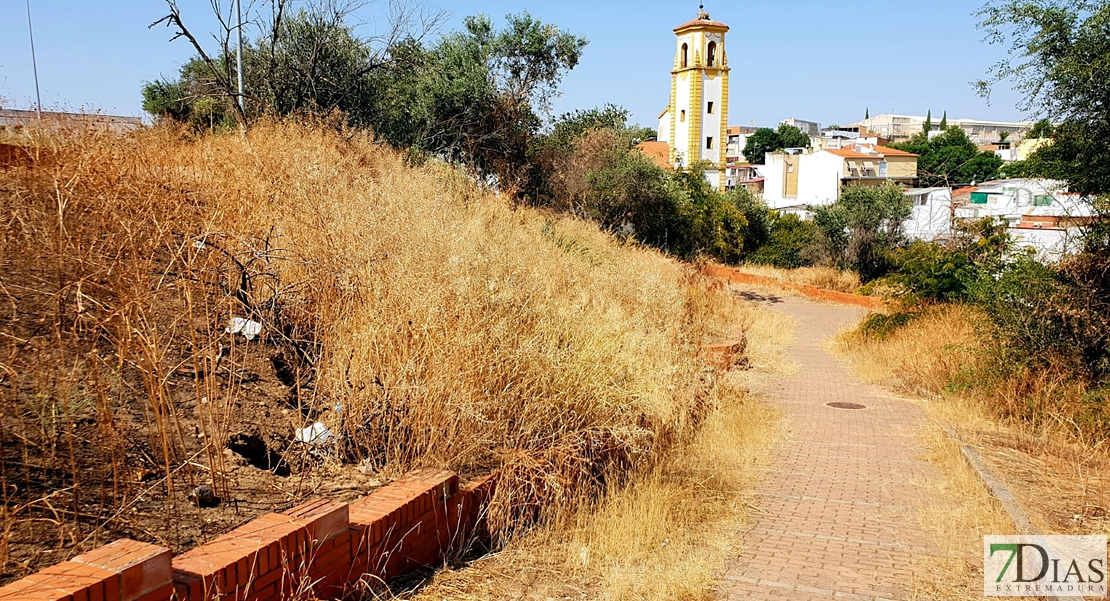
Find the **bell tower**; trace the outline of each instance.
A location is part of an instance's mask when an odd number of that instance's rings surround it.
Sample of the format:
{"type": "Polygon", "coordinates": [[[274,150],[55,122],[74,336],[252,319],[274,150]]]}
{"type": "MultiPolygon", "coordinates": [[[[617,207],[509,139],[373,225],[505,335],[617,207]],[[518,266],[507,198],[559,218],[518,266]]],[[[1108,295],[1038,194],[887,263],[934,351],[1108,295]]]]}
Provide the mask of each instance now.
{"type": "Polygon", "coordinates": [[[712,20],[702,5],[696,18],[675,28],[676,52],[672,70],[671,94],[669,106],[660,117],[658,140],[668,142],[671,152],[671,162],[676,168],[683,169],[696,162],[706,162],[706,176],[711,184],[721,190],[725,188],[729,70],[724,37],[730,28],[726,24],[712,20]]]}

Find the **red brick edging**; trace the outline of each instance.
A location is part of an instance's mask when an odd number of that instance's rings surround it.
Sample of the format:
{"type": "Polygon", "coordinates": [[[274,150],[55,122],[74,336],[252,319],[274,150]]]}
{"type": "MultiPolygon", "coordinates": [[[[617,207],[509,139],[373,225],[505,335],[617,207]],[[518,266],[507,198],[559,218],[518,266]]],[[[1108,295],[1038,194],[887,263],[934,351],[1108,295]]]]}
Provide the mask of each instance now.
{"type": "Polygon", "coordinates": [[[745,273],[727,267],[715,265],[708,265],[703,268],[708,275],[721,278],[735,283],[759,285],[795,291],[810,297],[838,303],[864,307],[870,309],[883,309],[887,303],[881,298],[854,294],[819,288],[815,286],[783,282],[774,278],[745,273]]]}
{"type": "Polygon", "coordinates": [[[0,588],[0,601],[224,601],[264,601],[290,598],[296,595],[327,599],[353,597],[415,568],[434,565],[484,536],[485,511],[497,480],[493,474],[460,486],[457,474],[441,470],[421,468],[351,504],[317,499],[281,513],[269,513],[207,543],[173,558],[170,549],[123,538],[0,588]]]}

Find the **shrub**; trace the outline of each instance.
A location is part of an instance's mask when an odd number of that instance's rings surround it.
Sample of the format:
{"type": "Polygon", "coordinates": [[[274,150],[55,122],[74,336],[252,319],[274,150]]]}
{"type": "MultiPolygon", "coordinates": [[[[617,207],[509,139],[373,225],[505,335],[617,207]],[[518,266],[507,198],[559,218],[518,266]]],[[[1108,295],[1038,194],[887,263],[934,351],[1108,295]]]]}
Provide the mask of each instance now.
{"type": "Polygon", "coordinates": [[[753,251],[747,258],[751,262],[786,269],[791,269],[809,266],[814,264],[807,252],[814,244],[819,232],[818,227],[811,221],[803,221],[793,214],[780,215],[772,212],[768,218],[770,222],[766,243],[753,251]]]}
{"type": "Polygon", "coordinates": [[[887,274],[891,268],[889,253],[905,241],[901,225],[911,215],[912,205],[901,186],[888,182],[880,186],[847,186],[835,204],[816,208],[814,222],[819,229],[818,246],[824,260],[841,268],[856,270],[865,282],[887,274]]]}

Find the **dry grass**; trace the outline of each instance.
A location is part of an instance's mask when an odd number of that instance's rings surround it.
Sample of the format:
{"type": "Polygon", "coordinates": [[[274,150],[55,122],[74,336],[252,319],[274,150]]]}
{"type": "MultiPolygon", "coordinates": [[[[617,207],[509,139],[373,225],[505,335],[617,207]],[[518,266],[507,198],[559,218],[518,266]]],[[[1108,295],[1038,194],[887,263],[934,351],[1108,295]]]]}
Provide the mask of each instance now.
{"type": "Polygon", "coordinates": [[[811,285],[824,289],[853,293],[861,286],[859,275],[851,271],[843,271],[830,267],[806,267],[794,269],[783,269],[763,265],[745,264],[734,268],[741,272],[775,279],[781,282],[802,285],[811,285]]]}
{"type": "Polygon", "coordinates": [[[1069,416],[1074,414],[1082,392],[1071,388],[1066,378],[1017,372],[1000,378],[990,370],[994,360],[981,336],[981,316],[973,309],[961,306],[932,307],[881,341],[853,331],[842,333],[833,344],[862,378],[929,399],[924,405],[930,424],[922,433],[930,460],[939,465],[946,477],[930,484],[938,491],[923,513],[923,523],[944,553],[944,570],[969,586],[926,591],[941,598],[962,599],[980,598],[982,535],[1012,533],[1014,527],[962,457],[957,445],[944,432],[950,430],[975,447],[992,471],[1004,481],[1041,532],[1065,534],[1100,534],[1110,532],[1110,461],[1104,443],[1088,438],[1069,416]]]}
{"type": "Polygon", "coordinates": [[[739,531],[749,512],[749,501],[760,479],[770,446],[778,436],[778,415],[733,385],[724,387],[721,407],[710,415],[694,440],[677,451],[653,471],[611,495],[596,506],[565,514],[553,523],[515,542],[498,555],[483,558],[463,570],[441,572],[416,599],[579,598],[615,600],[690,600],[713,599],[716,582],[732,556],[739,531]]]}
{"type": "MultiPolygon", "coordinates": [[[[424,464],[473,473],[500,467],[504,473],[491,517],[502,534],[558,508],[598,494],[615,474],[649,471],[671,447],[685,443],[712,408],[713,388],[694,352],[731,316],[733,297],[707,285],[693,270],[640,247],[619,244],[588,223],[510,207],[445,165],[411,166],[364,135],[315,123],[258,125],[244,140],[234,134],[191,138],[171,129],[146,130],[124,138],[92,133],[31,138],[35,167],[0,170],[0,204],[7,219],[0,249],[0,374],[2,485],[7,523],[50,524],[6,536],[0,552],[4,572],[19,575],[42,558],[17,563],[6,542],[58,546],[54,560],[126,530],[178,548],[191,543],[177,531],[187,488],[209,482],[226,498],[244,496],[224,448],[229,436],[244,427],[271,427],[283,463],[301,448],[294,474],[301,481],[330,461],[389,477],[424,464]],[[341,442],[323,453],[288,445],[292,429],[320,419],[341,434],[341,442]],[[247,344],[223,331],[233,315],[261,321],[264,342],[247,344]],[[259,401],[260,386],[280,387],[282,365],[287,388],[259,401]],[[163,514],[162,525],[139,519],[163,514]]],[[[283,504],[315,491],[311,484],[283,494],[283,504]]]]}
{"type": "Polygon", "coordinates": [[[652,470],[638,475],[627,486],[607,495],[603,501],[561,513],[554,521],[517,539],[496,555],[487,556],[462,569],[441,571],[415,599],[576,598],[618,600],[713,599],[716,582],[732,557],[739,530],[752,508],[748,503],[762,477],[771,447],[779,436],[780,415],[744,391],[752,378],[784,370],[783,353],[793,338],[796,320],[749,302],[738,309],[733,317],[746,333],[752,371],[731,371],[715,390],[714,409],[690,443],[679,446],[652,470]]]}
{"type": "Polygon", "coordinates": [[[982,361],[982,345],[975,323],[981,317],[973,310],[961,305],[945,305],[929,309],[927,313],[896,329],[884,339],[871,338],[856,330],[844,331],[832,341],[832,349],[848,358],[857,374],[866,381],[886,385],[900,391],[925,397],[933,397],[943,392],[956,374],[976,368],[982,361]]]}

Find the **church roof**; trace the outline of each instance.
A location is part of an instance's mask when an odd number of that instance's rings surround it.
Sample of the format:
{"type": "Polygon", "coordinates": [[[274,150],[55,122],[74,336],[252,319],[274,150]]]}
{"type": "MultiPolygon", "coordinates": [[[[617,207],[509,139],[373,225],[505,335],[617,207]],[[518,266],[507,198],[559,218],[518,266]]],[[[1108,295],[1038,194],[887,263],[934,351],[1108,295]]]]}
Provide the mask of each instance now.
{"type": "Polygon", "coordinates": [[[673,31],[677,33],[688,29],[703,28],[719,28],[728,30],[729,26],[725,23],[709,19],[694,19],[683,24],[675,28],[673,31]]]}
{"type": "Polygon", "coordinates": [[[676,33],[690,29],[723,29],[727,31],[730,28],[724,23],[717,21],[711,20],[709,13],[704,10],[704,6],[699,6],[699,11],[696,18],[677,27],[673,31],[676,33]]]}

